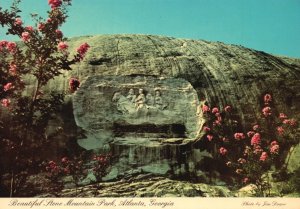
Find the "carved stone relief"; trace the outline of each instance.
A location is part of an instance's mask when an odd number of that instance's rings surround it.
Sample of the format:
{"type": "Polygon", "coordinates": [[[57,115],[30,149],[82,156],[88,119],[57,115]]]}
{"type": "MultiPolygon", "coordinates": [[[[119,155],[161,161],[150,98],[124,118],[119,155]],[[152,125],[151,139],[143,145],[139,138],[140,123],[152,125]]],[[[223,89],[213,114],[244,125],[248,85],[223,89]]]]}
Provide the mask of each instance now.
{"type": "Polygon", "coordinates": [[[75,120],[78,126],[82,128],[85,132],[87,137],[82,144],[88,149],[94,149],[96,139],[98,147],[116,139],[129,140],[133,143],[142,141],[145,143],[155,140],[161,142],[169,138],[178,138],[195,139],[199,131],[201,123],[201,117],[197,111],[199,104],[197,94],[195,90],[190,83],[183,79],[175,78],[159,78],[151,76],[95,76],[87,78],[74,96],[73,100],[75,120]],[[94,144],[89,144],[89,138],[92,138],[94,144]]]}

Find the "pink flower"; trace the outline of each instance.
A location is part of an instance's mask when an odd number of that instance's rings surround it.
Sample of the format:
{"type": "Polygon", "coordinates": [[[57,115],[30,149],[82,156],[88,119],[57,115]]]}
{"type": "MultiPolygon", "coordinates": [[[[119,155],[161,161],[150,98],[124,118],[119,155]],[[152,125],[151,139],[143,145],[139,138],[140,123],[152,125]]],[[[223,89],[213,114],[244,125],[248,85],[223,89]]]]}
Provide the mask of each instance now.
{"type": "Polygon", "coordinates": [[[224,108],[225,112],[231,112],[232,109],[231,106],[227,106],[224,108]]]}
{"type": "Polygon", "coordinates": [[[259,133],[255,133],[251,139],[251,145],[256,145],[260,144],[261,141],[261,137],[259,133]]]}
{"type": "Polygon", "coordinates": [[[202,112],[205,113],[206,113],[210,111],[210,109],[207,105],[203,105],[202,108],[202,112]]]}
{"type": "Polygon", "coordinates": [[[1,105],[4,107],[9,107],[11,102],[10,99],[2,99],[1,101],[1,105]]]}
{"type": "Polygon", "coordinates": [[[245,138],[245,135],[242,133],[236,133],[235,132],[234,137],[236,140],[240,140],[245,138]]]}
{"type": "Polygon", "coordinates": [[[219,113],[219,109],[216,107],[215,106],[212,110],[212,112],[213,114],[218,113],[219,113]]]}
{"type": "Polygon", "coordinates": [[[45,24],[43,23],[39,23],[38,26],[38,30],[41,31],[45,28],[45,24]]]}
{"type": "Polygon", "coordinates": [[[278,154],[279,152],[279,145],[277,144],[275,144],[271,146],[270,151],[271,154],[278,154]]]}
{"type": "Polygon", "coordinates": [[[284,119],[283,122],[283,124],[287,124],[291,126],[295,126],[297,123],[295,119],[284,119]]]}
{"type": "Polygon", "coordinates": [[[279,116],[280,119],[287,119],[287,117],[284,113],[280,113],[279,116]]]}
{"type": "Polygon", "coordinates": [[[285,124],[289,124],[289,119],[284,119],[282,123],[285,124]]]}
{"type": "Polygon", "coordinates": [[[20,18],[16,18],[14,23],[15,25],[19,25],[19,26],[23,24],[22,20],[20,18]]]}
{"type": "Polygon", "coordinates": [[[22,40],[25,42],[29,42],[30,40],[30,36],[29,32],[23,32],[22,35],[22,40]]]}
{"type": "Polygon", "coordinates": [[[272,141],[271,144],[271,146],[277,145],[279,143],[276,141],[272,141]]]}
{"type": "Polygon", "coordinates": [[[0,42],[0,47],[6,47],[6,46],[8,42],[8,41],[3,40],[1,41],[0,42]]]}
{"type": "Polygon", "coordinates": [[[53,161],[49,161],[49,163],[48,163],[50,167],[56,166],[56,163],[53,161]]]}
{"type": "Polygon", "coordinates": [[[239,158],[238,161],[238,163],[242,164],[246,163],[246,160],[243,158],[239,158]]]}
{"type": "Polygon", "coordinates": [[[8,42],[6,46],[7,50],[11,53],[15,53],[16,51],[16,46],[17,46],[15,42],[8,42]]]}
{"type": "Polygon", "coordinates": [[[209,127],[205,126],[204,125],[203,129],[205,132],[209,132],[211,129],[209,127]]]}
{"type": "Polygon", "coordinates": [[[83,58],[90,47],[87,43],[83,43],[85,44],[81,44],[77,49],[77,51],[81,59],[83,59],[83,58]]]}
{"type": "Polygon", "coordinates": [[[243,183],[248,183],[249,182],[249,178],[245,177],[243,180],[243,183]]]}
{"type": "Polygon", "coordinates": [[[32,26],[26,26],[25,29],[27,31],[32,32],[34,30],[32,26]]]}
{"type": "Polygon", "coordinates": [[[267,103],[271,102],[272,100],[272,98],[270,94],[265,94],[264,97],[264,102],[267,103]]]}
{"type": "Polygon", "coordinates": [[[10,64],[9,73],[13,76],[15,76],[17,72],[17,66],[15,64],[11,63],[10,64]]]}
{"type": "Polygon", "coordinates": [[[51,23],[52,21],[51,17],[50,19],[49,17],[47,20],[47,23],[51,23]]]}
{"type": "Polygon", "coordinates": [[[266,117],[272,114],[271,109],[270,107],[264,107],[262,110],[263,115],[266,117]]]}
{"type": "Polygon", "coordinates": [[[221,121],[220,120],[216,120],[213,122],[213,126],[221,126],[221,121]]]}
{"type": "Polygon", "coordinates": [[[284,128],[280,126],[278,128],[277,126],[277,131],[279,135],[283,135],[284,131],[284,128]]]}
{"type": "Polygon", "coordinates": [[[259,160],[262,161],[263,161],[267,160],[268,156],[269,155],[265,152],[262,152],[262,153],[259,160]]]}
{"type": "Polygon", "coordinates": [[[254,125],[253,128],[254,131],[256,131],[260,128],[259,125],[254,125]]]}
{"type": "Polygon", "coordinates": [[[227,149],[226,149],[223,147],[222,146],[219,150],[220,154],[222,155],[226,155],[227,153],[227,149]]]}
{"type": "Polygon", "coordinates": [[[12,83],[8,82],[10,83],[5,84],[3,88],[5,92],[6,91],[7,91],[11,89],[12,87],[13,89],[13,87],[12,83]]]}
{"type": "Polygon", "coordinates": [[[55,9],[61,6],[62,2],[61,0],[48,0],[48,4],[50,5],[52,9],[55,9]]]}
{"type": "Polygon", "coordinates": [[[0,52],[5,48],[6,48],[8,42],[3,40],[1,41],[0,42],[0,52]]]}
{"type": "Polygon", "coordinates": [[[207,139],[210,141],[212,141],[213,137],[212,135],[207,135],[207,139]]]}
{"type": "Polygon", "coordinates": [[[64,42],[59,42],[58,47],[59,50],[61,51],[65,51],[68,47],[68,45],[64,42]]]}
{"type": "Polygon", "coordinates": [[[58,38],[61,39],[63,36],[63,34],[61,30],[57,29],[55,32],[58,38]]]}
{"type": "Polygon", "coordinates": [[[69,83],[69,87],[72,92],[76,91],[79,87],[80,85],[80,81],[76,78],[70,78],[69,83]]]}
{"type": "Polygon", "coordinates": [[[248,131],[247,134],[248,137],[252,137],[255,133],[254,131],[248,131]]]}

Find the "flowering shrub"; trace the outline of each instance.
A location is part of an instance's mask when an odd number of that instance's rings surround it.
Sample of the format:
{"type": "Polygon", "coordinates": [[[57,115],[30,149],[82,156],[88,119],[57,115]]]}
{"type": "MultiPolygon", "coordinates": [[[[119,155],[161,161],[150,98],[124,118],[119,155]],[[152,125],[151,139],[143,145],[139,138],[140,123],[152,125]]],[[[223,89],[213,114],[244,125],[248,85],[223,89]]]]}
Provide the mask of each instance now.
{"type": "Polygon", "coordinates": [[[81,156],[76,158],[70,159],[67,157],[63,157],[60,162],[50,161],[47,163],[45,168],[49,175],[49,178],[55,183],[59,182],[59,179],[64,176],[71,175],[73,178],[75,185],[78,186],[79,181],[83,178],[86,173],[87,175],[87,170],[84,166],[83,161],[81,156]]]}
{"type": "MultiPolygon", "coordinates": [[[[45,134],[45,130],[48,122],[52,115],[58,111],[64,100],[64,95],[53,92],[49,94],[43,94],[43,88],[50,80],[59,75],[65,70],[71,70],[71,65],[81,61],[84,57],[89,47],[87,43],[80,45],[76,51],[74,56],[69,56],[67,40],[60,29],[62,24],[66,22],[67,14],[67,7],[71,4],[71,0],[48,0],[50,8],[47,19],[33,15],[32,16],[36,23],[35,26],[27,25],[20,17],[20,11],[18,7],[20,0],[15,0],[10,9],[4,9],[0,7],[0,22],[1,26],[7,29],[7,34],[14,35],[20,38],[21,43],[17,44],[12,41],[0,40],[0,114],[5,113],[9,119],[5,123],[1,121],[0,140],[2,154],[9,156],[9,161],[11,177],[11,191],[10,196],[17,192],[18,185],[15,185],[17,175],[25,170],[27,173],[34,172],[34,168],[38,163],[35,155],[43,146],[47,146],[48,140],[45,134]],[[30,96],[29,91],[24,92],[26,86],[23,80],[25,75],[29,75],[35,79],[35,87],[30,96]],[[14,144],[13,149],[5,149],[8,141],[12,144],[14,144]]],[[[79,80],[71,85],[74,92],[79,86],[79,80]]]]}
{"type": "Polygon", "coordinates": [[[284,161],[287,151],[293,145],[298,144],[298,139],[296,131],[297,123],[296,119],[289,119],[287,115],[282,112],[276,117],[271,109],[273,99],[270,93],[263,96],[264,105],[259,123],[253,125],[252,130],[248,130],[245,135],[243,129],[233,117],[232,112],[233,108],[230,106],[226,106],[223,111],[216,107],[211,108],[205,104],[202,109],[203,113],[206,118],[206,123],[203,127],[203,131],[206,133],[206,137],[202,138],[212,144],[215,149],[209,149],[214,158],[219,159],[232,171],[232,176],[237,177],[241,184],[254,183],[257,188],[257,196],[267,195],[265,193],[270,186],[266,177],[265,173],[270,170],[272,165],[275,165],[277,169],[285,169],[286,165],[284,161]]]}
{"type": "Polygon", "coordinates": [[[110,164],[111,158],[112,157],[110,153],[109,154],[105,154],[95,155],[93,158],[93,169],[94,175],[95,175],[97,179],[101,180],[101,179],[104,175],[106,171],[106,170],[110,164]]]}
{"type": "Polygon", "coordinates": [[[88,170],[92,170],[95,176],[99,181],[106,174],[106,170],[110,164],[111,154],[101,154],[93,156],[91,160],[84,159],[84,152],[78,157],[69,158],[64,156],[60,161],[56,162],[52,160],[45,164],[45,168],[48,173],[48,177],[51,179],[54,184],[61,182],[61,178],[65,176],[71,175],[77,188],[79,182],[85,178],[88,172],[88,170]],[[87,164],[84,164],[83,161],[91,161],[87,164]]]}

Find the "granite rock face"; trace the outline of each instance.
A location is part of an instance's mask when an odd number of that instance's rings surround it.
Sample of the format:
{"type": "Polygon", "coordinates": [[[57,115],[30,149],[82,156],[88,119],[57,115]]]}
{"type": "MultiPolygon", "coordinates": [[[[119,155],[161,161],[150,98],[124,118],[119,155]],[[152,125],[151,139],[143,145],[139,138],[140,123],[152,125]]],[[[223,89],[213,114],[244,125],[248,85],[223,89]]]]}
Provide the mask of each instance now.
{"type": "Polygon", "coordinates": [[[262,52],[235,45],[228,45],[218,42],[210,42],[198,40],[190,40],[148,35],[102,35],[96,36],[73,38],[70,42],[70,50],[75,49],[80,43],[86,42],[92,46],[83,62],[73,67],[73,71],[68,72],[59,78],[49,83],[49,89],[57,89],[61,91],[67,91],[68,86],[67,81],[69,77],[76,76],[83,81],[89,76],[102,75],[113,75],[117,76],[132,75],[149,75],[168,78],[182,78],[189,82],[196,91],[200,101],[205,100],[211,105],[218,105],[222,107],[228,105],[232,105],[237,111],[245,125],[254,122],[259,113],[262,106],[261,99],[263,94],[268,93],[272,94],[276,111],[281,111],[298,118],[300,113],[300,95],[299,91],[300,83],[300,65],[298,59],[284,58],[275,56],[262,52]]]}
{"type": "MultiPolygon", "coordinates": [[[[50,82],[44,92],[51,90],[56,90],[60,92],[68,92],[68,81],[70,77],[76,77],[83,83],[77,93],[72,97],[73,101],[74,115],[77,126],[84,130],[77,143],[86,149],[111,149],[119,158],[107,178],[112,179],[129,170],[135,169],[143,171],[156,171],[161,174],[170,172],[175,173],[183,173],[195,169],[196,162],[204,158],[207,154],[194,149],[187,143],[202,135],[199,130],[204,122],[197,108],[202,103],[206,102],[211,106],[218,106],[223,109],[226,105],[232,105],[246,130],[255,123],[261,112],[261,108],[265,105],[261,101],[264,93],[272,94],[274,106],[274,113],[283,112],[299,120],[300,116],[300,60],[296,59],[275,56],[262,52],[235,45],[228,45],[218,42],[210,42],[198,40],[177,39],[168,37],[147,35],[101,35],[74,38],[70,40],[70,50],[74,51],[82,42],[87,42],[91,48],[83,62],[73,66],[73,70],[65,73],[50,82]],[[157,106],[155,102],[155,96],[157,87],[163,102],[157,106]],[[131,98],[132,104],[128,102],[131,88],[136,99],[140,98],[141,104],[131,98]],[[182,130],[177,133],[173,130],[182,130]],[[193,156],[199,156],[195,160],[193,156]]],[[[33,86],[30,77],[27,81],[29,93],[33,86]]]]}
{"type": "Polygon", "coordinates": [[[78,188],[77,191],[74,189],[65,189],[57,195],[60,197],[126,197],[232,197],[233,193],[225,186],[213,186],[205,184],[195,184],[187,182],[181,181],[172,180],[167,178],[142,174],[128,179],[124,179],[120,181],[101,183],[94,185],[90,185],[83,187],[78,188]]]}

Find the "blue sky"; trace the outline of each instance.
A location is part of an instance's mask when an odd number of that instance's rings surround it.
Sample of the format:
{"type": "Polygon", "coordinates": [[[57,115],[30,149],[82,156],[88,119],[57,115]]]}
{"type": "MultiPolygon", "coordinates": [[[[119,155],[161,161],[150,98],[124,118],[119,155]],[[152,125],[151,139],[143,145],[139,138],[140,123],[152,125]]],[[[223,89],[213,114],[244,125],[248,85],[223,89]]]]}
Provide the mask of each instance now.
{"type": "MultiPolygon", "coordinates": [[[[274,54],[300,58],[300,0],[73,0],[73,4],[69,9],[69,19],[62,29],[68,37],[83,35],[104,34],[135,33],[142,34],[154,34],[182,38],[211,40],[240,45],[274,54]]],[[[30,25],[30,18],[29,13],[37,13],[44,14],[49,7],[46,0],[23,0],[21,4],[22,16],[26,23],[30,25]]],[[[8,6],[12,0],[0,0],[0,5],[4,7],[8,6]]],[[[7,38],[1,30],[1,39],[7,38]]]]}

